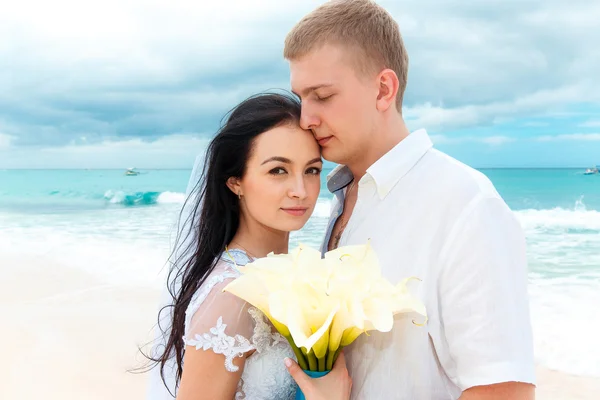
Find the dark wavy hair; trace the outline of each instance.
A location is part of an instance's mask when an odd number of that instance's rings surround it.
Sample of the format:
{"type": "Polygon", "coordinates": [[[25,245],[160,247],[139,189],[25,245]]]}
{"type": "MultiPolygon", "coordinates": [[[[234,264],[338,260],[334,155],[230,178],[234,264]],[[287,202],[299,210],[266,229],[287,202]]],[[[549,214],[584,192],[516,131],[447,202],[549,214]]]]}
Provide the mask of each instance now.
{"type": "Polygon", "coordinates": [[[225,184],[230,177],[242,178],[256,138],[262,133],[279,126],[287,124],[299,124],[301,109],[300,101],[291,94],[263,93],[244,100],[226,115],[224,123],[207,147],[202,175],[183,208],[191,207],[190,215],[184,224],[189,227],[187,234],[183,236],[180,228],[176,240],[175,251],[181,255],[176,257],[170,270],[167,285],[173,300],[172,304],[162,308],[159,314],[159,328],[162,312],[171,311],[170,332],[161,327],[164,337],[168,337],[165,347],[151,355],[145,355],[151,362],[150,369],[159,366],[162,379],[166,386],[164,371],[166,363],[174,356],[177,364],[176,381],[178,387],[183,372],[185,313],[193,295],[211,273],[226,245],[231,241],[238,229],[240,218],[239,198],[225,184]],[[188,242],[187,248],[181,248],[181,242],[188,242]]]}

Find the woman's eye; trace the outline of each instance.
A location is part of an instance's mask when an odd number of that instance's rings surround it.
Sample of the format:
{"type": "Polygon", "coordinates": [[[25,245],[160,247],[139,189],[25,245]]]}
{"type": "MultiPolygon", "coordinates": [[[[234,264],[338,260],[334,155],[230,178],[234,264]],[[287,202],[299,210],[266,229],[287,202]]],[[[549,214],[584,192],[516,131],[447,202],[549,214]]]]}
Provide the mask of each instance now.
{"type": "Polygon", "coordinates": [[[268,172],[271,174],[274,175],[281,175],[286,173],[286,170],[284,168],[278,167],[276,168],[274,168],[268,172]]]}
{"type": "Polygon", "coordinates": [[[307,171],[308,174],[317,175],[319,175],[321,173],[321,169],[320,169],[316,167],[311,167],[313,168],[309,168],[307,171]]]}

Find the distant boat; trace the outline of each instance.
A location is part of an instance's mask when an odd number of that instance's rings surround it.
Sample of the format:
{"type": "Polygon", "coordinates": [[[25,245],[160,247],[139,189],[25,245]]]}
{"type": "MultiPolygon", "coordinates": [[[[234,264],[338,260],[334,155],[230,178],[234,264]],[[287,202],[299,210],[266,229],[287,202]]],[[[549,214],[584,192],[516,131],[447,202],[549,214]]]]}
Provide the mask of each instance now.
{"type": "Polygon", "coordinates": [[[592,175],[599,174],[600,172],[600,165],[595,166],[597,167],[591,168],[587,168],[584,173],[584,175],[592,175]]]}
{"type": "Polygon", "coordinates": [[[136,176],[140,174],[140,172],[136,171],[135,172],[135,168],[128,168],[125,173],[126,176],[136,176]]]}

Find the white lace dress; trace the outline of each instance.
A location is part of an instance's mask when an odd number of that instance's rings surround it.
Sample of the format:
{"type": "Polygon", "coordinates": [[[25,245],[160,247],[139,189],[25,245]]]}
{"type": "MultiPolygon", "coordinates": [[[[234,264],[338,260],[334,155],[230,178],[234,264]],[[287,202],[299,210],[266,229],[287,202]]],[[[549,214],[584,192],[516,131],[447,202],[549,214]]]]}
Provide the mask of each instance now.
{"type": "Polygon", "coordinates": [[[195,294],[186,312],[185,333],[184,340],[187,346],[193,346],[199,351],[211,351],[224,355],[224,368],[233,373],[241,367],[240,360],[234,360],[247,352],[254,352],[246,358],[235,399],[260,400],[276,400],[294,399],[296,386],[286,369],[283,362],[285,357],[295,358],[289,344],[272,326],[262,312],[235,296],[222,290],[225,286],[239,275],[235,265],[244,265],[250,261],[247,255],[239,250],[231,249],[228,253],[224,253],[215,269],[195,294]]]}

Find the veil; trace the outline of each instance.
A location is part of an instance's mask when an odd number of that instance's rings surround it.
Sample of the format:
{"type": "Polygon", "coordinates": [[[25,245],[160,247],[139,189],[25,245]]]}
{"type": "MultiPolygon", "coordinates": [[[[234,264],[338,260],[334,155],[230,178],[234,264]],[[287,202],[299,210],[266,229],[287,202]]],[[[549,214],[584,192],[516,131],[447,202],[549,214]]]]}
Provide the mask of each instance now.
{"type": "MultiPolygon", "coordinates": [[[[171,256],[168,263],[175,270],[179,269],[188,258],[194,236],[192,231],[193,213],[199,192],[196,190],[202,176],[204,165],[204,152],[196,157],[186,190],[185,196],[186,200],[182,208],[175,227],[175,238],[171,244],[171,256]]],[[[163,286],[158,309],[159,318],[153,334],[154,339],[151,351],[152,356],[157,356],[165,347],[170,334],[171,326],[173,297],[170,291],[170,287],[176,294],[179,290],[181,283],[177,278],[178,274],[169,274],[167,280],[163,286]]],[[[159,365],[149,370],[147,400],[173,400],[176,388],[176,376],[177,366],[174,356],[165,365],[164,374],[165,382],[163,382],[159,365]],[[164,387],[166,382],[168,389],[164,387]]]]}

